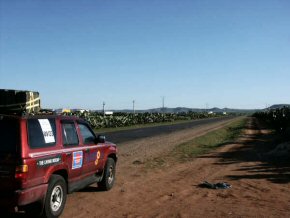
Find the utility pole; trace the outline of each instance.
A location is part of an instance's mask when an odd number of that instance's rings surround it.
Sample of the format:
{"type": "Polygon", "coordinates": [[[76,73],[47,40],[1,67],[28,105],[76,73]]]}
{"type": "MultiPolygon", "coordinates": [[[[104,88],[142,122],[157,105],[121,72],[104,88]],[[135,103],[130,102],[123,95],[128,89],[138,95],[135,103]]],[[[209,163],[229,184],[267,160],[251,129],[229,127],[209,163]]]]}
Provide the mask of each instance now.
{"type": "Polygon", "coordinates": [[[266,106],[265,110],[268,111],[269,111],[269,107],[268,103],[265,103],[265,108],[266,106]]]}
{"type": "Polygon", "coordinates": [[[105,102],[103,100],[103,116],[105,116],[105,102]]]}
{"type": "Polygon", "coordinates": [[[135,114],[135,100],[133,100],[133,114],[135,114]]]}
{"type": "Polygon", "coordinates": [[[162,111],[164,114],[165,110],[165,105],[164,107],[165,103],[165,96],[162,96],[162,111]]]}
{"type": "Polygon", "coordinates": [[[165,103],[165,96],[161,96],[162,100],[162,107],[161,112],[162,110],[162,118],[164,122],[165,116],[164,118],[165,109],[165,105],[164,107],[165,103]]]}

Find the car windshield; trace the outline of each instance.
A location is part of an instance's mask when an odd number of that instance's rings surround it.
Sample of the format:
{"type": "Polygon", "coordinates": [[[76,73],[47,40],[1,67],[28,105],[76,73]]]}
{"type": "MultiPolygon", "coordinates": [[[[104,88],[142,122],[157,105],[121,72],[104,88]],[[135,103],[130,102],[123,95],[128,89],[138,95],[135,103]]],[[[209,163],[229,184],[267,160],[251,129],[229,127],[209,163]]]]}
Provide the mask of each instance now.
{"type": "Polygon", "coordinates": [[[18,147],[20,143],[19,124],[19,120],[3,116],[1,117],[0,115],[0,140],[1,138],[0,145],[0,152],[3,153],[14,153],[17,151],[17,147],[18,147]]]}

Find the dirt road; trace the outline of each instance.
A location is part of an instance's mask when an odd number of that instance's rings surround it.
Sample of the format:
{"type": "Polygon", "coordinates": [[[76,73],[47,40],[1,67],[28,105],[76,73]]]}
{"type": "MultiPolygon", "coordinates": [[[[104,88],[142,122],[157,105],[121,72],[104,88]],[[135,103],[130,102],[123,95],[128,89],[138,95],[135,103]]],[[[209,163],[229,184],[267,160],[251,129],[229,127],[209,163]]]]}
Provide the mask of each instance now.
{"type": "Polygon", "coordinates": [[[97,192],[97,188],[93,186],[72,194],[68,196],[67,203],[62,218],[75,217],[290,217],[290,169],[289,158],[279,162],[273,161],[265,155],[267,151],[272,149],[274,145],[270,142],[271,136],[267,130],[261,128],[254,120],[250,119],[244,134],[237,143],[226,145],[209,154],[201,156],[185,163],[169,162],[164,167],[150,168],[145,163],[155,157],[167,154],[173,147],[181,142],[189,140],[211,129],[218,128],[227,122],[205,126],[200,128],[184,130],[167,135],[157,136],[151,138],[136,140],[119,146],[119,160],[117,172],[117,180],[113,189],[108,192],[97,192]],[[216,190],[202,188],[198,186],[204,180],[211,182],[227,182],[232,185],[232,189],[216,190]]]}

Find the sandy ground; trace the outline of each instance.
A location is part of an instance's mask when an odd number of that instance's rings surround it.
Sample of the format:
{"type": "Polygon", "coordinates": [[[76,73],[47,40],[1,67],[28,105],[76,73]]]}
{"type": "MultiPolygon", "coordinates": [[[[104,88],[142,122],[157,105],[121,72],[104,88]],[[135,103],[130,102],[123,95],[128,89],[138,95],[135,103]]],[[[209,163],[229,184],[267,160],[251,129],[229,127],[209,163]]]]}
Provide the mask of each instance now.
{"type": "Polygon", "coordinates": [[[290,217],[290,169],[289,158],[272,158],[265,154],[274,147],[271,134],[267,129],[263,129],[254,119],[249,119],[249,124],[242,137],[235,143],[226,145],[206,155],[201,156],[185,163],[170,161],[163,167],[151,168],[145,163],[155,157],[165,155],[176,145],[189,140],[208,131],[223,126],[227,122],[204,126],[200,128],[181,131],[167,135],[157,136],[148,139],[142,139],[119,145],[119,160],[117,168],[117,179],[114,188],[107,192],[99,192],[95,185],[69,195],[62,218],[75,217],[206,217],[290,217]],[[209,182],[226,182],[232,185],[232,189],[216,190],[198,187],[205,180],[209,182]]]}

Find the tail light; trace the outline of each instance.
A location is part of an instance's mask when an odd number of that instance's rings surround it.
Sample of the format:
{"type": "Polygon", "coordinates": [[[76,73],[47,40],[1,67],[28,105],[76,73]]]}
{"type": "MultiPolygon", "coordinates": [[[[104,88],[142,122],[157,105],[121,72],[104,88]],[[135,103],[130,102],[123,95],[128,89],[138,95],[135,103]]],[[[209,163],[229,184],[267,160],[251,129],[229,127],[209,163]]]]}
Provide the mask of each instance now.
{"type": "Polygon", "coordinates": [[[22,165],[16,166],[15,174],[15,178],[18,179],[26,179],[28,170],[28,165],[24,164],[26,165],[22,165]]]}

